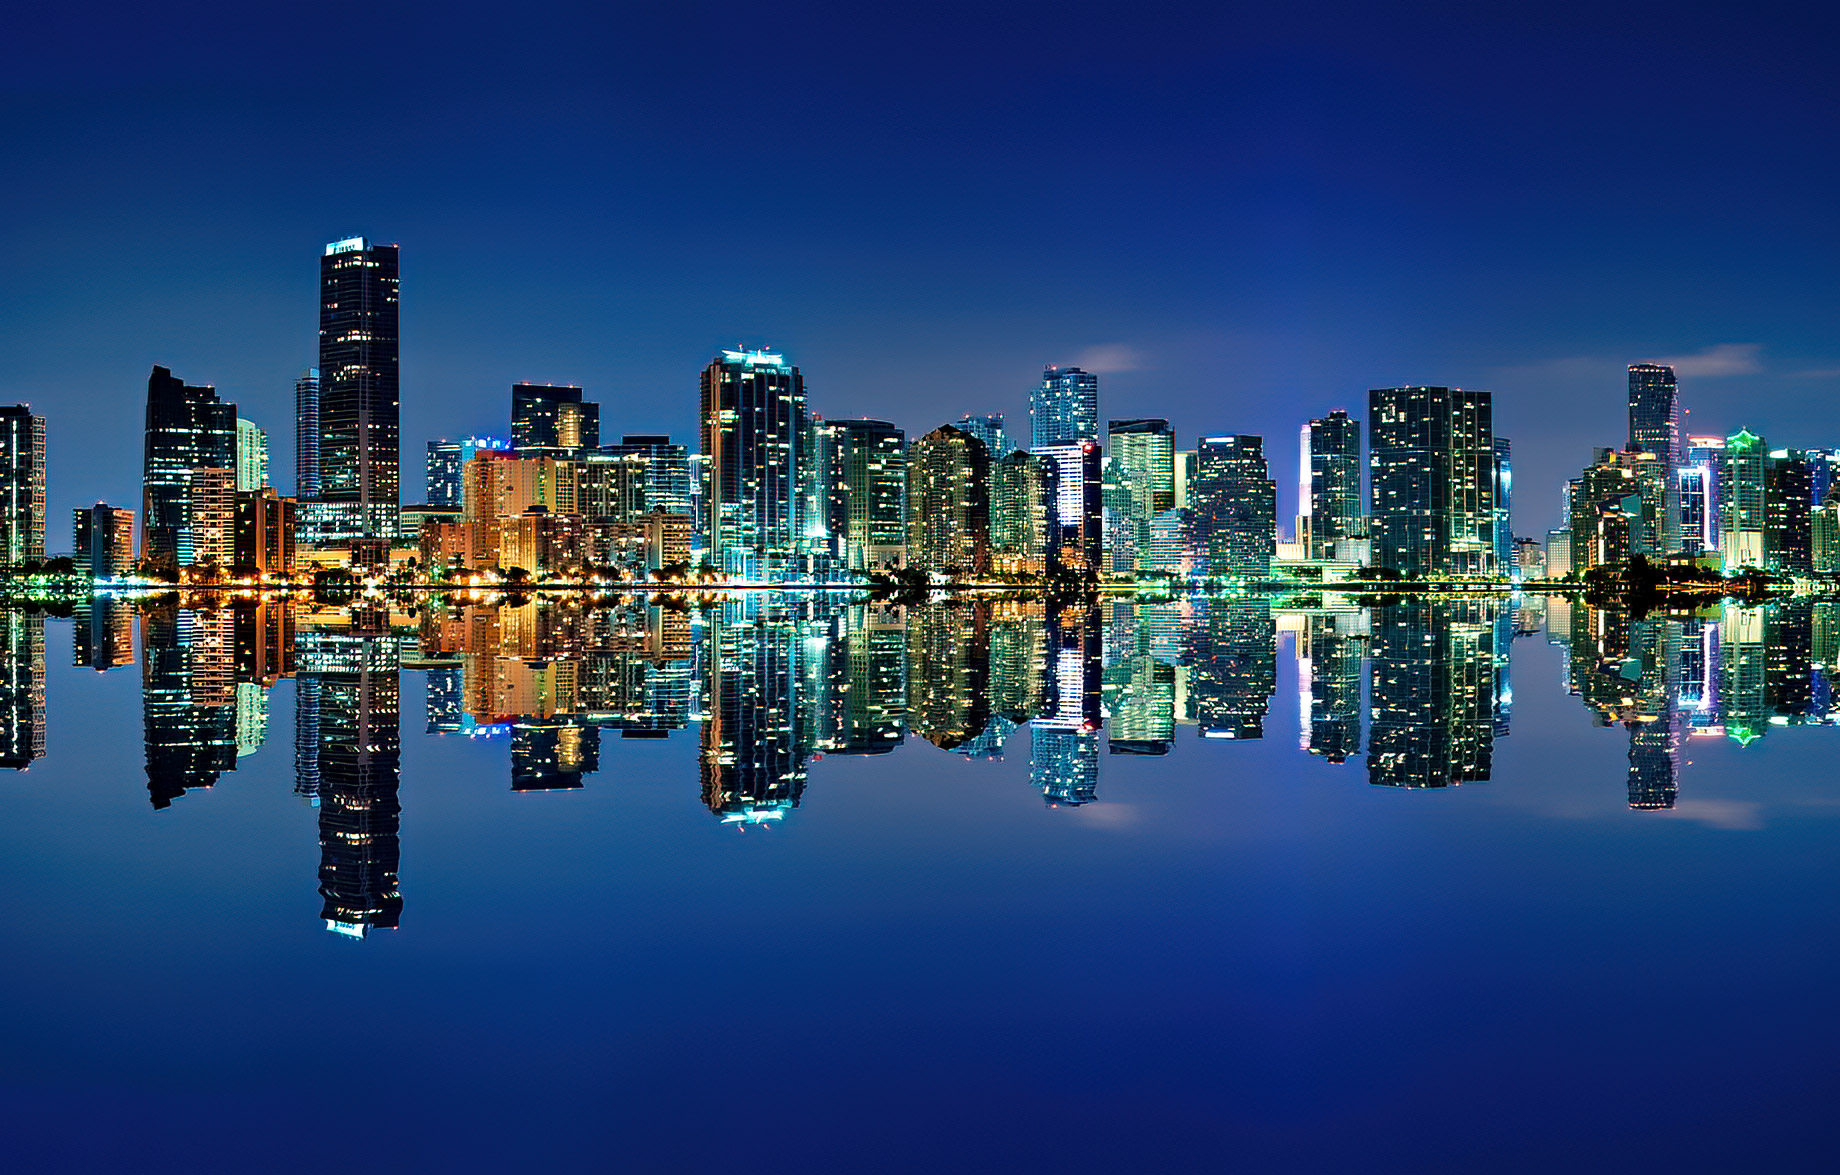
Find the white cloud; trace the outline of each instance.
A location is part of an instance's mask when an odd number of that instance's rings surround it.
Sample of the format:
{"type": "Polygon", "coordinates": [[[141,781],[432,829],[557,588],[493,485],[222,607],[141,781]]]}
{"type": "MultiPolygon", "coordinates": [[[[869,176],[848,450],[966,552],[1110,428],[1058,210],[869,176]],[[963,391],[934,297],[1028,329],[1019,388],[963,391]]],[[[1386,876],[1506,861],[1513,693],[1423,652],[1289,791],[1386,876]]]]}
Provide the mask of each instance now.
{"type": "Polygon", "coordinates": [[[1665,358],[1657,361],[1672,366],[1679,377],[1710,378],[1754,373],[1762,370],[1761,355],[1762,345],[1753,343],[1724,343],[1705,348],[1693,354],[1665,358]]]}
{"type": "Polygon", "coordinates": [[[1087,347],[1076,355],[1074,365],[1091,372],[1104,374],[1139,370],[1144,367],[1144,356],[1134,347],[1120,343],[1114,343],[1087,347]]]}
{"type": "Polygon", "coordinates": [[[1763,827],[1761,805],[1754,802],[1705,798],[1701,799],[1688,798],[1681,800],[1666,814],[1674,818],[1695,821],[1708,827],[1732,831],[1756,830],[1763,827]]]}

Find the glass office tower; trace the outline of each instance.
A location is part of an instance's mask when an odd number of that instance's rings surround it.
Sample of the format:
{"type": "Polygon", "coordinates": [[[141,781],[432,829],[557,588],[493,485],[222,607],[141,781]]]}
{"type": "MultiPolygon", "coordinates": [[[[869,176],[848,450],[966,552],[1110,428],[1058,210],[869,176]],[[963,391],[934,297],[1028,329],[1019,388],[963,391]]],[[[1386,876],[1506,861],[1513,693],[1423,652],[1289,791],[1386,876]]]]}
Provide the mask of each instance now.
{"type": "Polygon", "coordinates": [[[1051,366],[1045,369],[1041,382],[1031,395],[1031,451],[1053,446],[1064,446],[1097,443],[1099,439],[1098,376],[1075,367],[1060,368],[1051,366]]]}
{"type": "Polygon", "coordinates": [[[319,357],[319,501],[324,504],[314,512],[316,537],[328,539],[363,536],[395,537],[399,513],[400,403],[398,317],[398,248],[354,237],[328,243],[321,259],[319,357]]]}

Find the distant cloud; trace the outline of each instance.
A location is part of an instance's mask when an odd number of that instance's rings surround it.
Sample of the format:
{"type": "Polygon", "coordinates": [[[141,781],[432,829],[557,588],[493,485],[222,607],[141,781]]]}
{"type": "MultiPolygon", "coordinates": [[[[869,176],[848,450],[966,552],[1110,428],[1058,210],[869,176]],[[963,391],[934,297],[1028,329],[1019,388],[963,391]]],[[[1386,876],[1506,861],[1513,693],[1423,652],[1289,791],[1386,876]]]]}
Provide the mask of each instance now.
{"type": "Polygon", "coordinates": [[[1792,377],[1801,378],[1828,379],[1840,378],[1840,367],[1829,367],[1800,370],[1791,373],[1792,377]]]}
{"type": "Polygon", "coordinates": [[[1679,377],[1712,378],[1755,373],[1762,370],[1761,355],[1762,345],[1752,343],[1726,343],[1712,346],[1692,354],[1665,358],[1657,361],[1673,367],[1679,377]]]}
{"type": "Polygon", "coordinates": [[[1122,343],[1089,346],[1077,354],[1073,365],[1093,373],[1113,373],[1140,370],[1145,366],[1144,357],[1136,348],[1122,343]]]}
{"type": "Polygon", "coordinates": [[[1745,831],[1761,829],[1763,825],[1761,806],[1755,802],[1713,799],[1690,799],[1680,800],[1667,814],[1674,818],[1694,821],[1711,828],[1733,831],[1745,831]]]}

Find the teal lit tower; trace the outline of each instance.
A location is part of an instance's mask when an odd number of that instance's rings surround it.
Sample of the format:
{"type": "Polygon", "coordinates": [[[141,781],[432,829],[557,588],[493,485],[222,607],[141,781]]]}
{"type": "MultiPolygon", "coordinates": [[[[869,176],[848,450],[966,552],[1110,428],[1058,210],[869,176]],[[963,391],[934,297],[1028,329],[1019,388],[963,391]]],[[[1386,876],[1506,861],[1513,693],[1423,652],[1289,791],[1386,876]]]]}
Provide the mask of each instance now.
{"type": "Polygon", "coordinates": [[[34,415],[27,404],[0,407],[0,564],[16,565],[28,560],[43,560],[45,553],[45,417],[34,415]]]}
{"type": "Polygon", "coordinates": [[[717,567],[728,576],[757,582],[787,578],[797,568],[803,549],[800,457],[808,451],[809,420],[802,374],[778,353],[724,350],[704,369],[701,382],[701,441],[707,468],[707,535],[717,567]]]}
{"type": "Polygon", "coordinates": [[[1099,441],[1098,376],[1076,367],[1061,368],[1049,365],[1031,397],[1031,451],[1054,446],[1071,446],[1099,441]]]}

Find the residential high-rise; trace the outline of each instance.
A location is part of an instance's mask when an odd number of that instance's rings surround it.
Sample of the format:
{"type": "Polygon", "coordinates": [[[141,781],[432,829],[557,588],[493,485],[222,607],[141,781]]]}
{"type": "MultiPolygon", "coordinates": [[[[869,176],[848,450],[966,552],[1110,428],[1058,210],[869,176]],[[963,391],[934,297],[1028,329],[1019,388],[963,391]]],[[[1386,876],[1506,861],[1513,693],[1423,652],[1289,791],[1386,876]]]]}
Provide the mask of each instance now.
{"type": "Polygon", "coordinates": [[[512,447],[510,441],[499,438],[468,437],[460,441],[436,440],[427,442],[426,489],[426,503],[431,506],[458,508],[463,505],[464,468],[477,452],[509,453],[512,447]]]}
{"type": "Polygon", "coordinates": [[[1719,521],[1719,547],[1725,571],[1766,567],[1767,489],[1769,451],[1763,438],[1744,429],[1726,439],[1717,470],[1717,502],[1719,521]]]}
{"type": "Polygon", "coordinates": [[[671,514],[696,516],[700,495],[692,469],[692,457],[686,445],[674,443],[667,434],[626,434],[619,442],[602,445],[597,456],[623,461],[636,472],[640,511],[646,513],[661,510],[671,514]]]}
{"type": "Polygon", "coordinates": [[[191,563],[212,565],[228,570],[234,563],[234,533],[237,476],[235,469],[199,469],[192,474],[190,489],[190,530],[192,545],[191,563]]]}
{"type": "Polygon", "coordinates": [[[965,415],[957,422],[956,427],[983,442],[990,458],[994,462],[1009,454],[1013,449],[1005,430],[1003,414],[997,413],[982,415],[965,415]]]}
{"type": "Polygon", "coordinates": [[[320,373],[318,368],[307,368],[301,372],[295,383],[296,427],[296,497],[301,500],[316,499],[320,492],[320,428],[321,424],[320,373]]]}
{"type": "Polygon", "coordinates": [[[170,567],[194,561],[191,498],[192,475],[200,469],[235,469],[236,405],[219,400],[213,387],[186,385],[166,368],[155,366],[149,378],[143,467],[142,556],[170,567]]]}
{"type": "Polygon", "coordinates": [[[1111,420],[1108,425],[1111,469],[1121,493],[1124,522],[1132,537],[1136,556],[1133,569],[1149,569],[1150,523],[1156,514],[1174,507],[1175,495],[1174,436],[1166,420],[1158,419],[1111,420]]]}
{"type": "Polygon", "coordinates": [[[296,567],[297,500],[278,496],[271,486],[238,493],[235,500],[232,541],[234,566],[240,571],[259,575],[292,576],[296,567]]]}
{"type": "Polygon", "coordinates": [[[901,565],[904,559],[907,536],[907,448],[904,431],[885,421],[861,419],[824,421],[822,466],[826,471],[825,509],[828,516],[827,530],[837,545],[835,552],[852,571],[901,565]]]}
{"type": "Polygon", "coordinates": [[[1765,477],[1765,565],[1772,572],[1788,575],[1807,575],[1813,570],[1811,514],[1816,496],[1814,489],[1815,467],[1819,459],[1804,449],[1773,450],[1769,455],[1765,477]]]}
{"type": "Polygon", "coordinates": [[[99,501],[94,507],[74,510],[74,560],[80,571],[99,578],[126,575],[133,567],[133,511],[112,507],[99,501]]]}
{"type": "Polygon", "coordinates": [[[572,385],[540,385],[520,382],[512,385],[511,433],[513,446],[519,456],[547,456],[561,458],[578,458],[585,452],[599,447],[599,407],[597,403],[583,400],[582,388],[572,385]]]}
{"type": "Polygon", "coordinates": [[[235,459],[236,487],[239,492],[255,491],[269,484],[269,441],[267,433],[253,422],[239,417],[236,421],[236,444],[235,459]]]}
{"type": "Polygon", "coordinates": [[[1415,577],[1437,573],[1484,574],[1494,572],[1495,460],[1491,393],[1436,387],[1410,386],[1371,390],[1369,396],[1370,531],[1373,566],[1415,577]]]}
{"type": "Polygon", "coordinates": [[[1057,494],[1058,466],[1048,459],[1017,450],[995,460],[990,465],[990,506],[991,570],[1006,574],[1044,574],[1048,568],[1057,494]]]}
{"type": "Polygon", "coordinates": [[[1031,451],[1051,446],[1063,446],[1095,443],[1099,440],[1098,379],[1096,374],[1086,372],[1077,367],[1061,368],[1049,365],[1031,396],[1031,451]]]}
{"type": "Polygon", "coordinates": [[[354,237],[328,243],[321,259],[319,351],[320,448],[316,538],[394,537],[398,529],[400,463],[399,300],[399,248],[354,237]]]}
{"type": "Polygon", "coordinates": [[[1629,449],[1653,454],[1665,462],[1670,470],[1678,466],[1682,457],[1677,381],[1673,367],[1664,364],[1642,363],[1628,366],[1629,449]]]}
{"type": "Polygon", "coordinates": [[[988,570],[990,549],[990,461],[982,442],[953,426],[945,424],[910,444],[907,457],[908,499],[907,564],[924,570],[954,574],[974,574],[988,570]]]}
{"type": "Polygon", "coordinates": [[[1313,559],[1346,558],[1346,554],[1336,550],[1339,541],[1365,537],[1361,474],[1361,425],[1344,411],[1337,409],[1324,418],[1312,420],[1303,426],[1300,445],[1299,513],[1308,517],[1309,555],[1313,559]]]}
{"type": "Polygon", "coordinates": [[[1049,551],[1049,565],[1096,577],[1103,568],[1103,466],[1101,449],[1095,440],[1079,444],[1053,445],[1032,449],[1031,454],[1054,464],[1054,509],[1049,551]]]}
{"type": "Polygon", "coordinates": [[[701,383],[701,439],[708,470],[707,535],[715,564],[725,575],[755,581],[785,578],[800,568],[803,541],[799,460],[809,422],[802,373],[774,352],[724,350],[703,371],[701,383]]]}
{"type": "Polygon", "coordinates": [[[1198,445],[1196,477],[1190,488],[1191,506],[1200,519],[1209,539],[1209,574],[1254,579],[1268,575],[1276,541],[1276,491],[1262,447],[1261,436],[1239,435],[1202,438],[1198,445]]]}
{"type": "Polygon", "coordinates": [[[27,560],[42,561],[45,554],[45,419],[23,404],[0,408],[0,565],[16,566],[27,560]]]}
{"type": "Polygon", "coordinates": [[[1662,521],[1666,506],[1664,465],[1652,453],[1597,449],[1593,464],[1568,484],[1569,569],[1581,572],[1599,566],[1622,563],[1637,555],[1653,559],[1665,554],[1662,521]]]}

